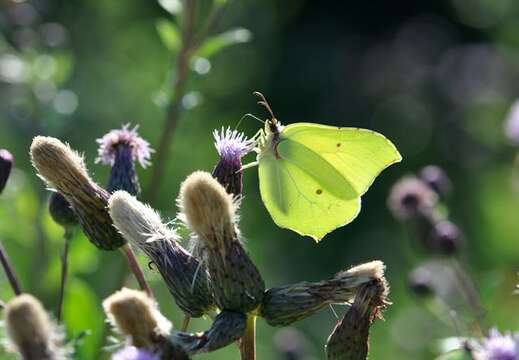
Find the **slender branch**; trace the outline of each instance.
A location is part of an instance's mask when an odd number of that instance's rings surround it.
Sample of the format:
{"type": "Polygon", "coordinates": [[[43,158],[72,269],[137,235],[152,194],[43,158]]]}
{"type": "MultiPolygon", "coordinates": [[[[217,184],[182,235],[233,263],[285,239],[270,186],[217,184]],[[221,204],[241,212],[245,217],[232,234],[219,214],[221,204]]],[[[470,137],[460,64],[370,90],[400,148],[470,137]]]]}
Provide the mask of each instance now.
{"type": "Polygon", "coordinates": [[[147,293],[150,297],[154,297],[153,293],[150,287],[145,278],[141,268],[138,263],[135,255],[133,251],[129,245],[127,243],[121,247],[121,251],[125,254],[128,262],[128,266],[134,275],[141,289],[147,293]]]}
{"type": "Polygon", "coordinates": [[[145,197],[149,202],[153,201],[159,191],[168,157],[172,139],[177,126],[181,108],[181,102],[186,90],[186,85],[188,77],[190,60],[193,50],[193,40],[196,15],[196,0],[186,0],[186,21],[182,36],[182,46],[177,57],[172,97],[167,112],[164,126],[158,148],[155,163],[153,167],[147,193],[145,197]]]}
{"type": "Polygon", "coordinates": [[[15,295],[20,295],[22,292],[18,281],[9,259],[6,251],[3,246],[1,242],[0,243],[0,262],[1,262],[8,280],[15,295]]]}
{"type": "Polygon", "coordinates": [[[244,336],[242,339],[240,348],[241,358],[243,360],[256,360],[256,315],[248,314],[247,317],[246,331],[244,336]]]}
{"type": "Polygon", "coordinates": [[[64,297],[66,283],[68,272],[68,258],[70,242],[74,234],[74,229],[67,227],[65,230],[64,239],[65,243],[63,252],[61,258],[61,275],[59,295],[58,300],[57,309],[56,313],[57,321],[60,322],[62,317],[62,312],[64,297]]]}

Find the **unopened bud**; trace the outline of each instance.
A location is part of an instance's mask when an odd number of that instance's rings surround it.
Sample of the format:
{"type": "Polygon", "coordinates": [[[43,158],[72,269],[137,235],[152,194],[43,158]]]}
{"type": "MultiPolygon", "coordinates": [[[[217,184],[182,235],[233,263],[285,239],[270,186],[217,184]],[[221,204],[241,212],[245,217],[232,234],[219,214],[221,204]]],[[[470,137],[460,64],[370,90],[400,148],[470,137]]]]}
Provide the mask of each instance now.
{"type": "Polygon", "coordinates": [[[170,332],[172,325],[159,311],[156,303],[145,293],[140,291],[123,288],[107,298],[103,302],[103,308],[113,326],[117,328],[121,333],[129,337],[133,346],[151,348],[158,342],[162,341],[170,332]]]}
{"type": "Polygon", "coordinates": [[[10,175],[14,160],[12,154],[8,151],[4,149],[0,149],[0,194],[1,194],[7,182],[10,175]]]}
{"type": "Polygon", "coordinates": [[[372,261],[338,273],[332,279],[316,282],[304,282],[272,288],[266,291],[260,313],[270,326],[285,326],[297,321],[301,320],[313,314],[331,304],[343,304],[351,301],[361,286],[374,280],[383,278],[384,270],[384,264],[380,261],[372,261]]]}
{"type": "Polygon", "coordinates": [[[71,205],[78,218],[83,230],[91,242],[100,249],[107,250],[113,250],[125,244],[123,237],[116,230],[108,213],[107,204],[108,206],[109,193],[90,179],[82,158],[67,145],[63,144],[60,140],[49,137],[36,136],[33,141],[31,147],[31,156],[33,165],[37,170],[40,176],[52,187],[61,193],[71,205]]]}
{"type": "Polygon", "coordinates": [[[236,225],[236,206],[231,196],[209,173],[201,172],[195,172],[186,179],[181,187],[179,202],[183,215],[188,226],[198,237],[204,258],[211,277],[215,298],[220,308],[247,313],[257,308],[261,303],[264,293],[265,285],[258,270],[242,246],[236,225]]]}
{"type": "Polygon", "coordinates": [[[188,354],[193,354],[210,352],[224,347],[240,339],[244,334],[246,327],[246,315],[242,313],[224,310],[215,318],[210,329],[202,333],[188,333],[177,331],[173,331],[169,341],[181,348],[188,354]]]}
{"type": "Polygon", "coordinates": [[[408,282],[409,289],[417,296],[428,296],[434,293],[434,288],[432,280],[431,275],[425,268],[419,267],[411,272],[409,275],[408,282]]]}
{"type": "Polygon", "coordinates": [[[326,347],[327,358],[330,360],[364,360],[367,358],[369,346],[369,331],[373,320],[377,317],[381,317],[381,312],[385,307],[388,304],[386,300],[388,289],[385,279],[377,279],[362,285],[355,297],[355,300],[342,319],[336,326],[328,339],[326,347]]]}
{"type": "Polygon", "coordinates": [[[53,220],[58,224],[66,228],[67,227],[76,226],[78,223],[78,219],[72,208],[70,204],[63,195],[58,192],[53,192],[49,199],[49,212],[53,220]]]}
{"type": "Polygon", "coordinates": [[[24,360],[55,360],[62,359],[63,355],[59,348],[59,344],[61,337],[56,327],[52,322],[40,302],[32,296],[27,294],[22,294],[11,300],[5,307],[5,324],[8,337],[12,348],[22,356],[24,360]]]}
{"type": "Polygon", "coordinates": [[[177,242],[177,236],[175,232],[162,223],[160,216],[150,207],[142,203],[125,191],[117,191],[111,197],[109,203],[110,214],[116,226],[123,235],[132,245],[136,246],[148,256],[162,276],[170,292],[181,309],[192,317],[198,317],[216,310],[216,304],[211,289],[209,277],[206,267],[200,260],[194,257],[177,242]]]}

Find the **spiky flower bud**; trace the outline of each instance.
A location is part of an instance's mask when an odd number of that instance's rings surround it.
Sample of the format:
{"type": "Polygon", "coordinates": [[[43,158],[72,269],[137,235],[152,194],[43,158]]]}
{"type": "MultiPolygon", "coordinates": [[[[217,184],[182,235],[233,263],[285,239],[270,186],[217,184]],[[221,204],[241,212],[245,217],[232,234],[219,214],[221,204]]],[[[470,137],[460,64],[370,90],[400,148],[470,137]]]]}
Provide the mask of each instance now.
{"type": "Polygon", "coordinates": [[[5,324],[8,337],[12,348],[22,356],[24,360],[55,360],[64,358],[64,353],[60,348],[61,335],[56,326],[52,322],[40,302],[32,296],[27,294],[22,294],[12,299],[5,307],[5,324]]]}
{"type": "Polygon", "coordinates": [[[133,346],[152,348],[155,344],[163,340],[169,333],[172,327],[171,323],[161,314],[156,304],[145,292],[124,288],[109,296],[103,302],[103,308],[110,322],[123,334],[130,338],[133,346]]]}
{"type": "Polygon", "coordinates": [[[205,262],[211,276],[216,302],[222,309],[238,311],[246,313],[256,309],[262,301],[265,285],[258,270],[244,249],[239,239],[239,235],[236,225],[236,205],[233,201],[232,197],[208,172],[195,172],[188,177],[181,186],[179,202],[185,220],[190,229],[197,235],[205,262]]]}
{"type": "Polygon", "coordinates": [[[158,356],[153,353],[143,349],[139,349],[133,346],[126,346],[111,357],[111,360],[159,360],[159,356],[158,356]]]}
{"type": "Polygon", "coordinates": [[[243,187],[242,182],[242,170],[241,172],[242,163],[241,158],[253,150],[256,142],[252,139],[248,139],[243,134],[229,128],[226,129],[222,128],[220,132],[214,130],[213,134],[215,141],[215,146],[219,155],[219,160],[212,173],[213,177],[215,177],[226,190],[230,194],[241,195],[243,187]]]}
{"type": "Polygon", "coordinates": [[[384,264],[380,261],[373,261],[339,272],[332,279],[315,282],[304,282],[272,288],[266,291],[260,313],[270,326],[285,326],[297,321],[301,320],[315,313],[325,307],[331,304],[341,304],[349,302],[353,299],[358,290],[362,285],[383,277],[384,271],[384,264]]]}
{"type": "Polygon", "coordinates": [[[445,172],[441,167],[433,165],[429,165],[420,170],[420,178],[432,189],[440,196],[444,196],[450,193],[452,188],[452,184],[449,178],[445,172]]]}
{"type": "Polygon", "coordinates": [[[381,312],[387,304],[386,298],[388,291],[388,287],[384,278],[380,278],[362,285],[355,297],[354,302],[341,321],[336,326],[327,341],[326,348],[327,358],[330,360],[364,360],[367,358],[369,346],[369,331],[373,320],[377,317],[381,317],[381,312]]]}
{"type": "Polygon", "coordinates": [[[413,176],[408,176],[403,178],[393,185],[388,200],[388,206],[395,218],[403,220],[407,220],[412,218],[418,214],[431,210],[437,203],[438,199],[437,194],[425,183],[421,180],[413,176]]]}
{"type": "Polygon", "coordinates": [[[109,193],[94,182],[89,176],[82,157],[58,139],[50,137],[37,136],[33,140],[31,147],[31,156],[33,165],[48,185],[61,193],[71,205],[85,234],[94,245],[103,250],[113,250],[125,244],[125,240],[117,231],[113,225],[107,208],[109,193]]]}
{"type": "Polygon", "coordinates": [[[169,341],[182,349],[189,354],[193,354],[210,352],[224,347],[236,341],[242,337],[246,328],[246,315],[242,313],[224,310],[216,317],[209,330],[202,333],[189,333],[177,331],[173,331],[169,341]]]}
{"type": "Polygon", "coordinates": [[[49,199],[49,212],[53,220],[58,224],[66,228],[78,225],[78,219],[72,208],[70,204],[63,195],[58,192],[52,192],[52,193],[49,199]]]}
{"type": "Polygon", "coordinates": [[[5,186],[10,175],[14,160],[12,154],[8,151],[4,149],[0,149],[0,195],[5,187],[5,186]]]}
{"type": "Polygon", "coordinates": [[[211,290],[209,277],[205,265],[178,244],[176,232],[163,224],[158,213],[148,206],[140,202],[134,197],[124,191],[117,191],[111,197],[109,203],[110,214],[116,226],[123,235],[132,245],[136,246],[148,256],[162,276],[170,292],[181,309],[192,317],[198,317],[216,310],[215,301],[211,290]]]}
{"type": "Polygon", "coordinates": [[[149,143],[139,136],[137,125],[133,129],[129,129],[129,124],[125,124],[121,129],[115,129],[110,131],[97,141],[99,145],[97,162],[112,166],[107,190],[111,193],[117,190],[124,190],[133,195],[140,193],[140,186],[134,163],[137,160],[143,168],[150,164],[149,159],[153,150],[150,148],[149,143]]]}

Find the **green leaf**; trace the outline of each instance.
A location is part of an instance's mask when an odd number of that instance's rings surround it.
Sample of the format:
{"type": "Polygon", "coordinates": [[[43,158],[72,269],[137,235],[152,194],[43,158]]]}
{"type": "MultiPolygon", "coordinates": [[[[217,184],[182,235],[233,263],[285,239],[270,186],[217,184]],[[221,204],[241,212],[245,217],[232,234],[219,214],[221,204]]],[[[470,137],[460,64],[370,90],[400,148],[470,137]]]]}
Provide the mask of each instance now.
{"type": "Polygon", "coordinates": [[[166,47],[170,51],[174,52],[178,51],[181,45],[182,40],[181,39],[180,32],[175,23],[166,19],[158,19],[156,23],[156,28],[160,38],[162,42],[166,47]]]}
{"type": "Polygon", "coordinates": [[[250,31],[244,28],[236,28],[211,37],[206,40],[196,53],[196,56],[199,57],[208,59],[228,47],[236,44],[245,43],[251,41],[252,35],[250,31]]]}

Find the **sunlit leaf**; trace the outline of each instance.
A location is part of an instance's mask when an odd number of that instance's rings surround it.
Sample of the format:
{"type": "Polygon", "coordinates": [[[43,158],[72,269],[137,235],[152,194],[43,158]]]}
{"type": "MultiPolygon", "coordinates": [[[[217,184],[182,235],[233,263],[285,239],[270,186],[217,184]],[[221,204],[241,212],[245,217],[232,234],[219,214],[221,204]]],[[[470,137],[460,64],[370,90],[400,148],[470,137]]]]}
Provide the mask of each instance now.
{"type": "Polygon", "coordinates": [[[203,45],[198,49],[197,54],[196,52],[197,57],[208,59],[228,47],[236,44],[245,43],[251,41],[252,35],[250,31],[244,28],[236,28],[231,30],[230,30],[214,36],[205,41],[203,45]]]}
{"type": "Polygon", "coordinates": [[[168,50],[175,52],[180,48],[181,43],[181,39],[180,32],[177,27],[173,22],[166,19],[159,19],[156,23],[156,28],[158,33],[161,40],[168,50]]]}

